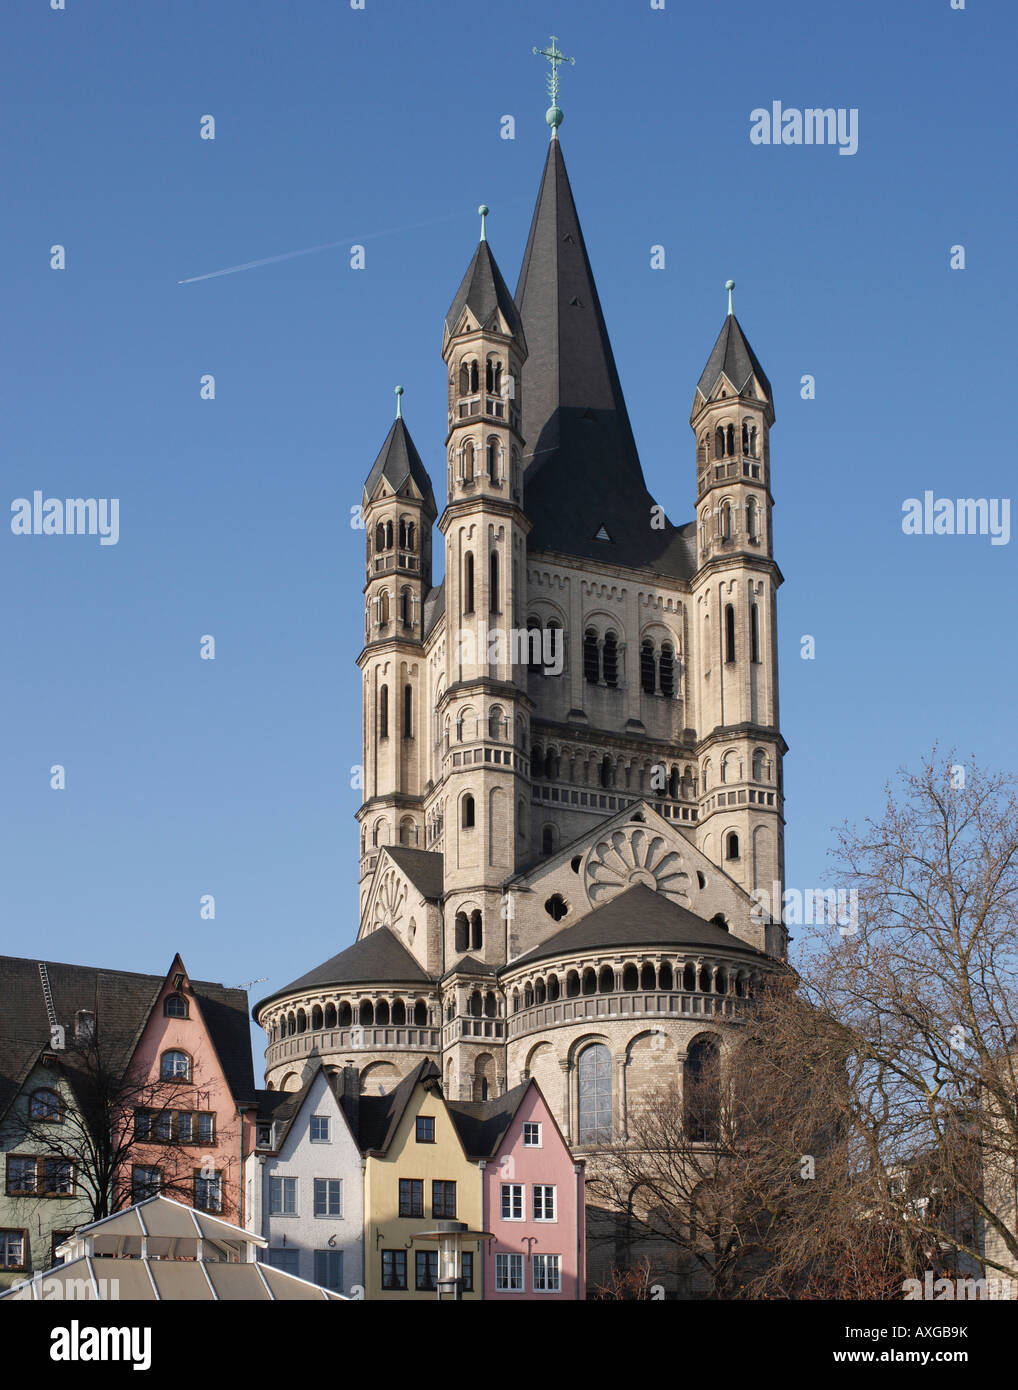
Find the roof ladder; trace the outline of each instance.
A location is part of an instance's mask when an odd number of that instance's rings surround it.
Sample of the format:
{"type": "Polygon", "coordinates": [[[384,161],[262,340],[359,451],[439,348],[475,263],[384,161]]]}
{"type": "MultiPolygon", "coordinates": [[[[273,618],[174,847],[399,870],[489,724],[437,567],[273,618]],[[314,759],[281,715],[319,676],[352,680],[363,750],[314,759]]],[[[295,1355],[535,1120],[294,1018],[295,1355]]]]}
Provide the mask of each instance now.
{"type": "Polygon", "coordinates": [[[51,1029],[57,1027],[57,1020],[46,962],[39,961],[38,967],[49,1024],[51,1029]]]}

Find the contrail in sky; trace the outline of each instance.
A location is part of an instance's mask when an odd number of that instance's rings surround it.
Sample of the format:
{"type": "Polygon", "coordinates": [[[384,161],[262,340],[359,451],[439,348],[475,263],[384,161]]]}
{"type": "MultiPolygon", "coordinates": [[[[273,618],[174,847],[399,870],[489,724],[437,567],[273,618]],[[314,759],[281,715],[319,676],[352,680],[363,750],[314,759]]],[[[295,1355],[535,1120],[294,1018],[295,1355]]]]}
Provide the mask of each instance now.
{"type": "Polygon", "coordinates": [[[412,230],[460,218],[464,215],[461,211],[411,224],[407,224],[366,234],[359,237],[354,236],[314,246],[254,260],[185,279],[179,280],[177,284],[190,284],[286,260],[335,248],[339,246],[357,244],[401,232],[412,230]]]}

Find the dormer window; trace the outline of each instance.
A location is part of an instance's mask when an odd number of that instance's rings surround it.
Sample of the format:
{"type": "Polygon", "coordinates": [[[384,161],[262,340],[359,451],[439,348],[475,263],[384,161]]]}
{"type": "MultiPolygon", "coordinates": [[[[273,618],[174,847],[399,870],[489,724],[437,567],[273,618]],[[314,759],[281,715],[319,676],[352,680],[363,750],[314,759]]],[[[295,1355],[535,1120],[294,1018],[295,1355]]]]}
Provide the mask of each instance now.
{"type": "Polygon", "coordinates": [[[189,1009],[187,1001],[181,994],[173,993],[167,995],[164,1001],[164,1017],[186,1019],[189,1015],[189,1009]]]}
{"type": "Polygon", "coordinates": [[[272,1122],[258,1122],[256,1144],[257,1148],[272,1148],[272,1122]]]}
{"type": "Polygon", "coordinates": [[[31,1095],[29,1103],[29,1114],[32,1121],[57,1124],[61,1123],[63,1118],[63,1102],[58,1093],[50,1089],[39,1089],[31,1095]]]}
{"type": "Polygon", "coordinates": [[[95,1013],[90,1010],[78,1010],[75,1016],[75,1042],[80,1045],[88,1045],[95,1037],[95,1013]]]}

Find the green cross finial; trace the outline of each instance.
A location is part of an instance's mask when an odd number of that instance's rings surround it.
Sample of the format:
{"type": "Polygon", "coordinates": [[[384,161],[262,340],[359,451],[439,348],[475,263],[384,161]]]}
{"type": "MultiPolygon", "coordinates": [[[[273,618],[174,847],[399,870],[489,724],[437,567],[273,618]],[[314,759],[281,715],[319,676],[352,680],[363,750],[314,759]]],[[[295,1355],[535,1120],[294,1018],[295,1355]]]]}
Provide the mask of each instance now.
{"type": "Polygon", "coordinates": [[[559,85],[559,67],[564,61],[575,66],[575,58],[564,56],[557,46],[557,36],[551,35],[551,47],[543,49],[534,48],[533,53],[544,58],[551,64],[551,72],[548,79],[548,89],[552,104],[546,114],[546,120],[551,128],[551,138],[557,138],[557,128],[563,120],[563,113],[558,105],[559,85]]]}
{"type": "Polygon", "coordinates": [[[481,230],[480,239],[483,243],[486,239],[485,218],[489,213],[489,209],[486,204],[481,204],[478,209],[478,212],[481,217],[481,230]]]}
{"type": "Polygon", "coordinates": [[[733,315],[733,302],[732,293],[735,287],[735,281],[730,279],[725,282],[725,288],[728,292],[728,314],[733,315]]]}
{"type": "Polygon", "coordinates": [[[404,392],[404,389],[402,385],[398,385],[395,387],[396,403],[396,418],[401,420],[401,398],[404,392]]]}

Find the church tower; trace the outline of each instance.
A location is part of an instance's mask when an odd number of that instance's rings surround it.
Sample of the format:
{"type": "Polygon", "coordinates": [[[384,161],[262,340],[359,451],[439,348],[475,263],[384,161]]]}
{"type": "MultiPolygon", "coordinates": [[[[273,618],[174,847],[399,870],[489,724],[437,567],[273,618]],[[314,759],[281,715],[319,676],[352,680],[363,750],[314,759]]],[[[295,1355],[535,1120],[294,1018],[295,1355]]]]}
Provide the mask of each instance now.
{"type": "Polygon", "coordinates": [[[775,418],[770,384],[732,309],[733,281],[728,281],[729,312],[696,388],[690,419],[696,440],[697,506],[697,569],[692,582],[693,638],[696,671],[700,770],[698,840],[705,852],[749,892],[762,887],[771,895],[775,882],[783,892],[782,757],[787,748],[779,732],[775,594],[783,579],[773,557],[769,433],[775,418]]]}
{"type": "Polygon", "coordinates": [[[423,645],[424,599],[431,587],[432,527],[437,513],[431,482],[402,418],[401,405],[402,386],[397,388],[397,416],[365,483],[362,504],[366,543],[365,645],[357,661],[362,672],[364,797],[359,812],[362,880],[368,871],[372,851],[385,844],[423,845],[428,719],[424,706],[426,691],[423,645]]]}

